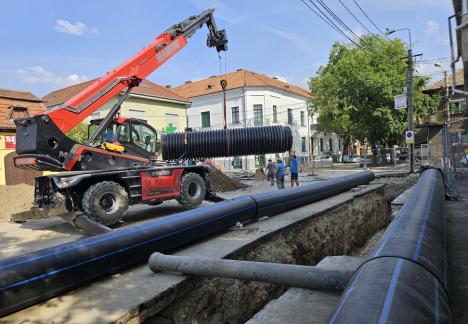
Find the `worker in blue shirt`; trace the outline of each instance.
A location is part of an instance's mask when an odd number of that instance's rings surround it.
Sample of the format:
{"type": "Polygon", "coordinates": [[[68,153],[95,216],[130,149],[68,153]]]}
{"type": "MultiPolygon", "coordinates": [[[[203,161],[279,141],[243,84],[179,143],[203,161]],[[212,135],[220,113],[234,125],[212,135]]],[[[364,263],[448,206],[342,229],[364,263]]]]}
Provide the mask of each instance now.
{"type": "Polygon", "coordinates": [[[284,189],[284,164],[281,159],[278,159],[277,162],[275,176],[276,176],[277,184],[278,189],[284,189]]]}
{"type": "Polygon", "coordinates": [[[291,187],[295,187],[294,186],[295,183],[298,187],[299,186],[298,175],[299,172],[298,167],[298,163],[296,155],[292,155],[292,157],[290,163],[291,181],[291,187]]]}

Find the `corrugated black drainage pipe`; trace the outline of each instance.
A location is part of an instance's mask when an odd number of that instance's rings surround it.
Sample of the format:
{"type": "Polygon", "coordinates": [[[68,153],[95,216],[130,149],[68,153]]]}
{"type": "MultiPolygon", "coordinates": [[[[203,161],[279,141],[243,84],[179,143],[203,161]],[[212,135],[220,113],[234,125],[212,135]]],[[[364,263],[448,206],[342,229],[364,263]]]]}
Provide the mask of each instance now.
{"type": "Polygon", "coordinates": [[[335,310],[330,315],[328,323],[450,323],[450,311],[447,284],[444,202],[444,185],[440,171],[429,169],[422,173],[413,192],[404,205],[402,211],[389,227],[373,252],[372,257],[356,271],[341,298],[335,310]]]}
{"type": "Polygon", "coordinates": [[[161,146],[162,156],[164,160],[177,160],[182,158],[191,159],[200,159],[236,156],[255,155],[284,152],[289,151],[292,146],[292,133],[290,128],[286,126],[266,126],[264,127],[234,128],[211,130],[203,130],[198,132],[161,134],[161,146]]]}

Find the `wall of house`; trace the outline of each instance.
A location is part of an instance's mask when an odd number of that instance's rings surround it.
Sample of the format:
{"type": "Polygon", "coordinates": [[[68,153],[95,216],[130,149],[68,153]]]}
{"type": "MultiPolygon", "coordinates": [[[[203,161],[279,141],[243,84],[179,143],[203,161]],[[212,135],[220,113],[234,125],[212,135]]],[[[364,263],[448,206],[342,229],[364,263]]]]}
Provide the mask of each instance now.
{"type": "Polygon", "coordinates": [[[8,132],[9,131],[5,132],[0,132],[0,185],[4,185],[6,184],[5,167],[5,156],[10,153],[15,151],[15,148],[10,147],[10,148],[7,147],[6,138],[8,135],[11,139],[11,136],[15,136],[15,132],[14,131],[8,132]]]}
{"type": "MultiPolygon", "coordinates": [[[[290,126],[293,133],[293,146],[292,150],[304,164],[310,160],[309,147],[309,133],[308,129],[309,125],[315,122],[317,117],[307,119],[307,98],[293,94],[288,92],[265,87],[246,87],[226,91],[227,123],[229,128],[236,127],[250,127],[257,126],[255,121],[254,110],[254,105],[261,105],[262,109],[262,118],[261,123],[263,126],[280,125],[290,126]],[[232,107],[239,107],[239,124],[233,123],[232,107]],[[288,109],[292,109],[292,120],[289,124],[288,117],[288,109]],[[272,106],[276,106],[277,112],[277,119],[275,120],[272,106]],[[304,125],[301,125],[301,111],[304,111],[304,125]],[[305,138],[305,151],[302,151],[302,138],[305,138]]],[[[199,130],[203,129],[202,126],[201,116],[202,112],[210,111],[210,127],[204,129],[211,129],[222,128],[224,124],[223,101],[223,93],[214,93],[207,95],[191,98],[192,106],[187,110],[189,127],[199,130]]],[[[242,169],[254,169],[259,167],[260,157],[249,156],[245,157],[215,159],[215,164],[220,168],[228,171],[233,169],[233,161],[237,166],[240,159],[242,162],[242,169]]],[[[274,159],[277,157],[273,154],[267,154],[263,160],[266,161],[270,158],[274,159]]],[[[278,157],[288,160],[288,153],[281,153],[278,157]]]]}
{"type": "MultiPolygon", "coordinates": [[[[187,124],[186,119],[187,106],[183,104],[143,98],[130,96],[122,105],[121,110],[121,116],[140,118],[145,120],[160,133],[166,130],[170,122],[176,131],[183,131],[187,124]],[[177,123],[173,122],[178,119],[177,123]]],[[[114,98],[98,110],[99,113],[92,114],[92,118],[104,118],[108,112],[116,102],[116,98],[114,98]]]]}

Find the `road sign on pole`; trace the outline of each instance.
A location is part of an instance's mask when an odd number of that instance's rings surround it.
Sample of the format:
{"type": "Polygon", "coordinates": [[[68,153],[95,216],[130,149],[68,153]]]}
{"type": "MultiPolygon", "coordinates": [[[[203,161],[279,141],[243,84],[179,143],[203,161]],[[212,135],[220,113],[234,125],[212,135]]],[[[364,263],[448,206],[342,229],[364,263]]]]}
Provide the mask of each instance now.
{"type": "Polygon", "coordinates": [[[407,98],[406,94],[400,94],[402,95],[398,95],[394,96],[394,108],[397,109],[402,109],[407,108],[407,98]]]}
{"type": "Polygon", "coordinates": [[[408,144],[414,144],[414,131],[406,131],[405,138],[405,142],[408,144]]]}

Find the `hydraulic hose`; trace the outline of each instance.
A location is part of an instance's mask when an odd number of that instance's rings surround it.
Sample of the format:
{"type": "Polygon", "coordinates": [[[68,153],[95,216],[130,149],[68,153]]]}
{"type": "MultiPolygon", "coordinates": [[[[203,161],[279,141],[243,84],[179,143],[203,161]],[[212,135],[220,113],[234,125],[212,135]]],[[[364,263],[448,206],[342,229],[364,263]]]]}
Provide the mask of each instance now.
{"type": "Polygon", "coordinates": [[[133,265],[147,261],[152,252],[166,252],[195,240],[226,229],[239,222],[243,222],[266,215],[273,216],[286,210],[296,208],[350,189],[358,185],[364,185],[373,179],[373,172],[363,172],[354,175],[323,181],[313,184],[279,191],[274,195],[258,194],[260,195],[243,196],[169,216],[159,220],[152,220],[57,246],[6,259],[0,261],[0,317],[74,289],[102,277],[116,273],[133,265]],[[278,199],[278,202],[270,201],[277,209],[265,208],[268,199],[278,199]],[[281,195],[289,196],[289,200],[280,199],[281,195]],[[295,194],[301,199],[291,199],[295,194]],[[330,190],[335,186],[337,190],[330,190]]]}
{"type": "Polygon", "coordinates": [[[201,159],[223,157],[253,155],[284,152],[291,149],[293,139],[291,129],[285,126],[267,126],[263,127],[236,128],[180,133],[161,134],[161,148],[163,160],[176,160],[184,158],[191,159],[201,159]]]}

